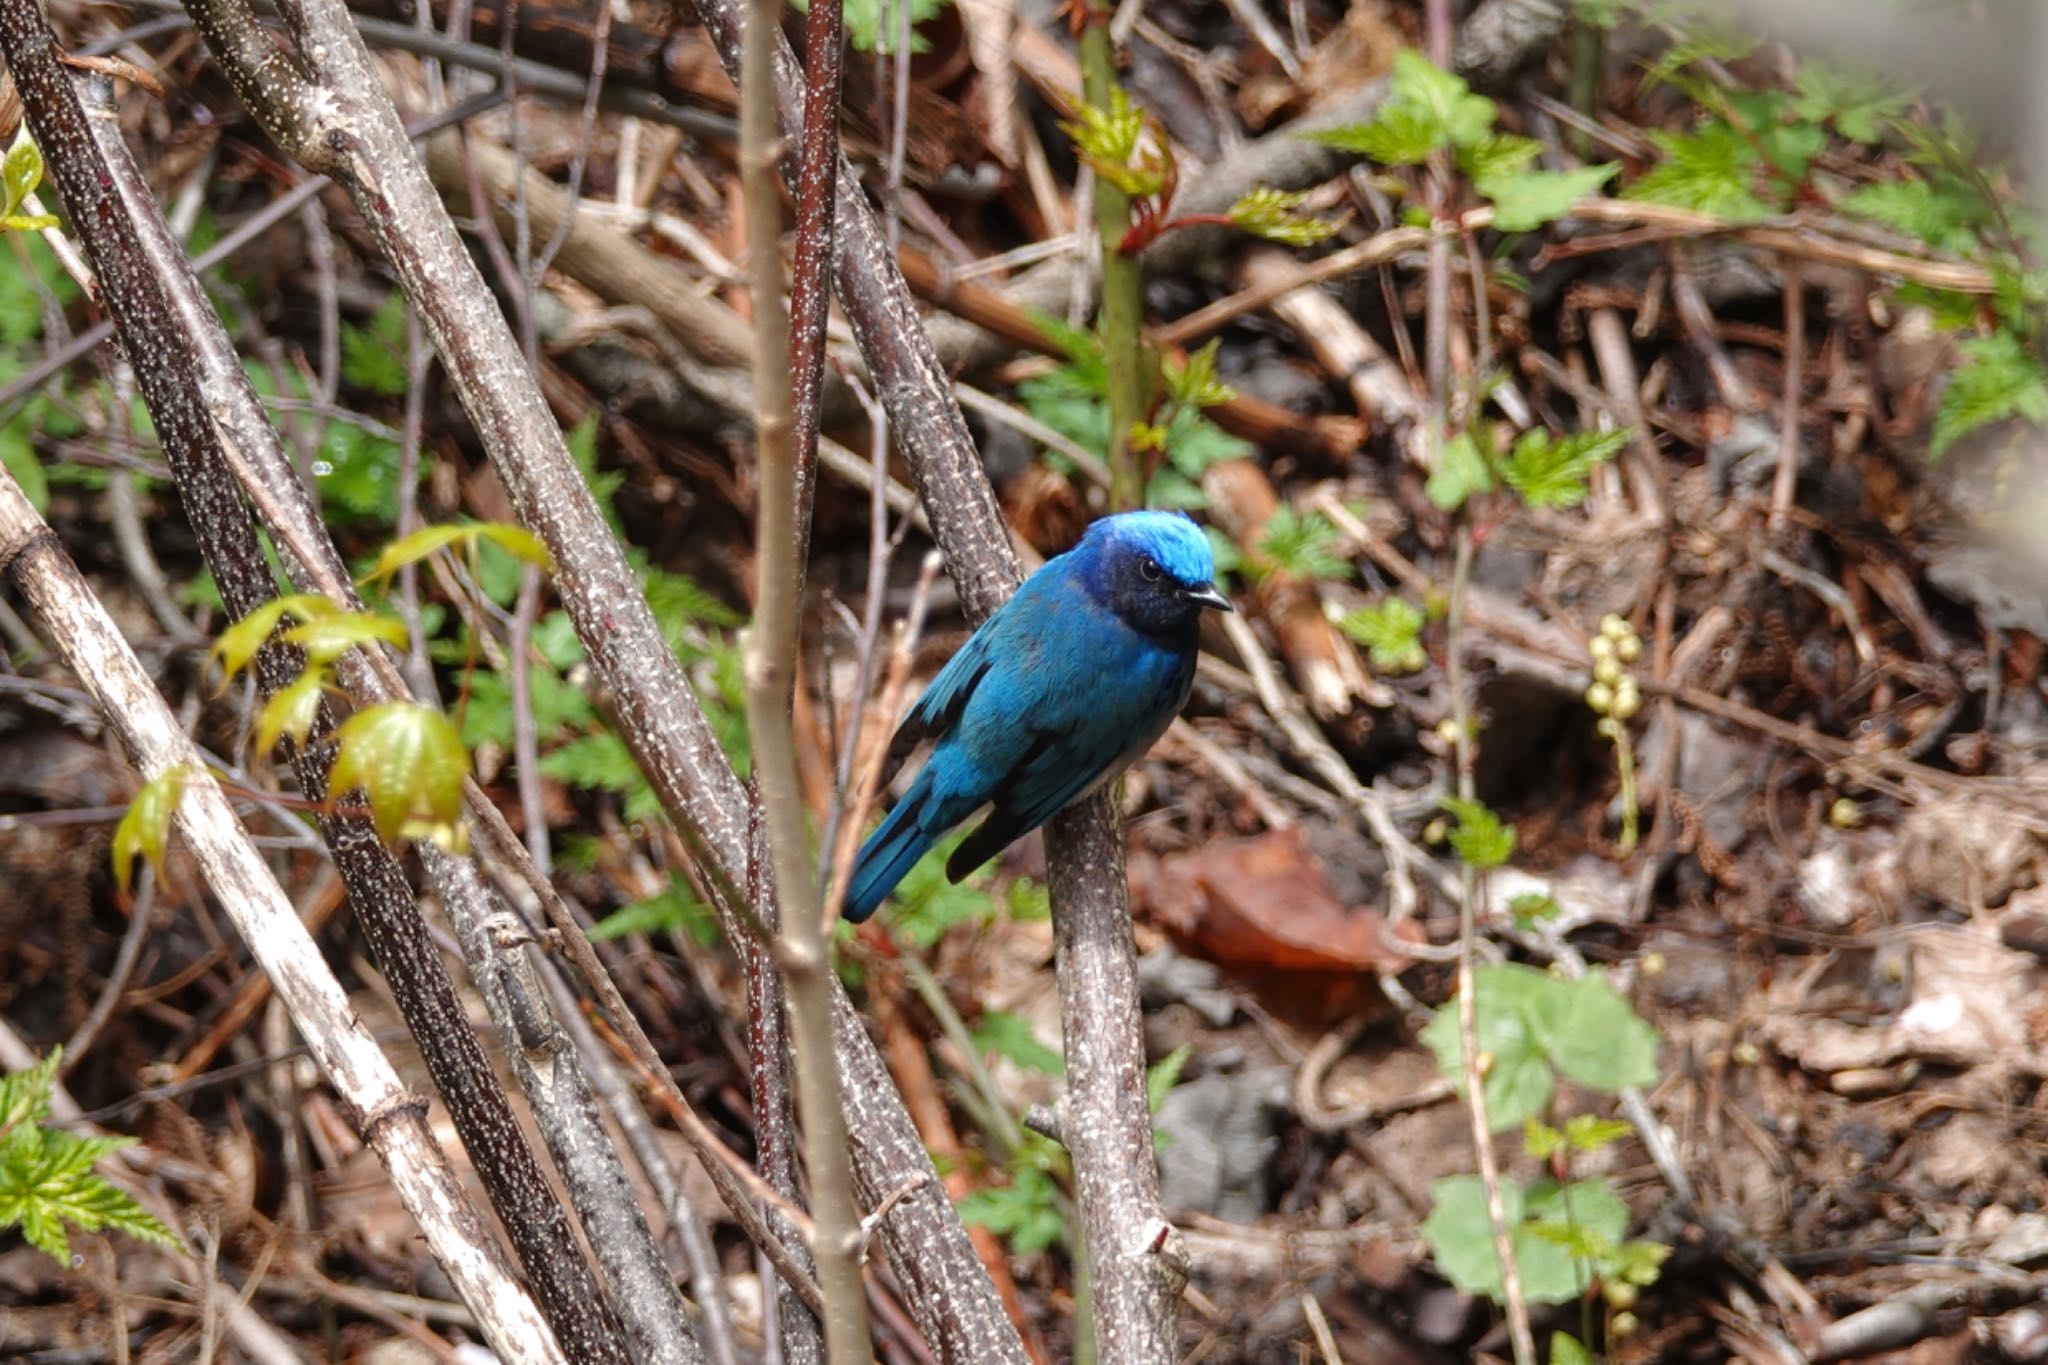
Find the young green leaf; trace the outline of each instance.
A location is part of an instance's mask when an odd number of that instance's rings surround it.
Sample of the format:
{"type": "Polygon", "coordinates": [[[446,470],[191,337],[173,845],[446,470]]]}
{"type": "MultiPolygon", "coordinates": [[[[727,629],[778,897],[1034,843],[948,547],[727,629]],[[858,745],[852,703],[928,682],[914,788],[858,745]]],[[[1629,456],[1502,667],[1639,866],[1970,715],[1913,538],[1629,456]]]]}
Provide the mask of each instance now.
{"type": "Polygon", "coordinates": [[[87,1233],[111,1229],[166,1246],[181,1245],[175,1234],[128,1195],[91,1169],[100,1159],[134,1143],[126,1137],[82,1137],[40,1126],[46,1116],[62,1049],[56,1049],[30,1069],[0,1078],[0,1230],[19,1225],[25,1240],[68,1267],[72,1259],[65,1224],[87,1233]]]}
{"type": "Polygon", "coordinates": [[[43,177],[44,163],[39,148],[24,126],[19,130],[14,143],[0,160],[0,227],[17,231],[34,232],[59,226],[59,220],[51,215],[22,215],[18,211],[24,200],[38,188],[43,177]]]}
{"type": "Polygon", "coordinates": [[[1314,140],[1339,149],[1362,154],[1388,165],[1419,165],[1436,152],[1480,143],[1491,131],[1497,110],[1492,100],[1472,93],[1463,79],[1436,66],[1418,51],[1405,49],[1395,55],[1388,95],[1371,122],[1338,127],[1307,134],[1314,140]]]}
{"type": "Polygon", "coordinates": [[[271,695],[261,710],[255,742],[258,751],[267,753],[275,747],[281,737],[288,736],[297,744],[303,744],[317,719],[330,679],[325,666],[316,664],[308,667],[292,682],[271,695]]]}
{"type": "Polygon", "coordinates": [[[682,932],[700,946],[707,947],[716,942],[721,932],[716,914],[683,885],[672,882],[668,887],[652,896],[623,906],[592,925],[587,935],[594,940],[616,939],[634,933],[652,935],[671,932],[682,932]]]}
{"type": "Polygon", "coordinates": [[[1078,155],[1102,178],[1132,198],[1145,198],[1162,191],[1170,167],[1163,144],[1146,137],[1146,114],[1132,104],[1125,90],[1118,86],[1111,91],[1111,106],[1106,110],[1085,104],[1075,107],[1075,120],[1059,126],[1073,141],[1078,155]]]}
{"type": "Polygon", "coordinates": [[[248,665],[287,615],[300,624],[342,616],[347,610],[325,597],[314,594],[291,594],[270,599],[222,631],[209,651],[210,656],[222,669],[226,680],[232,680],[248,665]]]}
{"type": "Polygon", "coordinates": [[[1000,1056],[1025,1069],[1055,1078],[1064,1076],[1064,1064],[1060,1053],[1039,1040],[1028,1021],[1013,1013],[991,1009],[985,1011],[970,1033],[976,1044],[982,1051],[1000,1056]]]}
{"type": "Polygon", "coordinates": [[[409,641],[408,630],[402,621],[350,611],[310,619],[283,632],[281,642],[300,647],[314,664],[334,661],[350,649],[380,642],[403,648],[409,641]]]}
{"type": "Polygon", "coordinates": [[[1434,505],[1447,512],[1459,510],[1473,495],[1492,491],[1498,484],[1489,461],[1469,432],[1463,432],[1440,446],[1436,465],[1425,484],[1425,494],[1434,505]]]}
{"type": "Polygon", "coordinates": [[[1587,480],[1591,468],[1614,457],[1626,445],[1627,432],[1584,431],[1556,438],[1542,428],[1533,428],[1518,438],[1502,471],[1502,478],[1531,506],[1575,507],[1584,501],[1588,493],[1587,480]]]}
{"type": "Polygon", "coordinates": [[[367,325],[343,324],[340,330],[342,379],[353,388],[382,397],[400,397],[406,392],[409,381],[406,357],[406,298],[402,291],[393,290],[367,325]]]}
{"type": "Polygon", "coordinates": [[[470,550],[483,543],[493,544],[518,559],[547,571],[552,571],[552,560],[543,542],[524,528],[508,523],[491,522],[434,525],[422,528],[385,547],[370,572],[360,581],[365,584],[388,581],[401,567],[423,561],[438,551],[459,547],[470,550]]]}
{"type": "Polygon", "coordinates": [[[118,886],[125,894],[130,888],[136,856],[144,857],[152,869],[160,871],[168,842],[170,822],[183,795],[185,782],[194,773],[190,765],[178,765],[163,772],[140,788],[117,824],[111,840],[111,859],[118,886]]]}
{"type": "Polygon", "coordinates": [[[2020,417],[2037,424],[2048,423],[2048,374],[2012,334],[2000,330],[1989,337],[1966,340],[1960,346],[1967,362],[1953,373],[1935,416],[1930,436],[1929,457],[1937,461],[1962,437],[1984,426],[2012,417],[2020,417]]]}
{"type": "Polygon", "coordinates": [[[1451,847],[1463,861],[1480,870],[1488,870],[1505,865],[1515,848],[1516,838],[1513,830],[1505,826],[1493,812],[1481,802],[1446,795],[1440,799],[1440,805],[1457,822],[1447,837],[1451,847]]]}
{"type": "MultiPolygon", "coordinates": [[[[1581,1253],[1589,1247],[1618,1248],[1627,1228],[1627,1207],[1603,1181],[1584,1181],[1562,1186],[1547,1180],[1525,1189],[1517,1182],[1504,1179],[1501,1188],[1524,1294],[1533,1303],[1566,1303],[1584,1293],[1599,1275],[1599,1263],[1581,1253]]],[[[1462,1175],[1436,1182],[1432,1187],[1433,1208],[1421,1230],[1439,1270],[1463,1292],[1499,1299],[1503,1291],[1483,1182],[1476,1176],[1462,1175]]]]}
{"type": "Polygon", "coordinates": [[[1158,1113],[1168,1095],[1177,1084],[1192,1054],[1192,1046],[1184,1043],[1147,1069],[1147,1090],[1148,1106],[1151,1112],[1158,1113]]]}
{"type": "Polygon", "coordinates": [[[1525,170],[1476,178],[1474,187],[1495,206],[1494,227],[1505,232],[1534,231],[1566,215],[1578,201],[1598,191],[1618,170],[1618,162],[1592,165],[1565,172],[1525,170]]]}
{"type": "Polygon", "coordinates": [[[1316,245],[1339,231],[1338,222],[1302,215],[1298,211],[1307,194],[1262,187],[1243,195],[1228,211],[1228,217],[1235,226],[1254,236],[1292,246],[1303,247],[1316,245]]]}
{"type": "Polygon", "coordinates": [[[1709,122],[1690,134],[1651,130],[1649,135],[1663,153],[1663,160],[1624,191],[1624,198],[1667,205],[1710,215],[1736,224],[1770,217],[1776,207],[1760,198],[1754,188],[1763,168],[1756,146],[1725,122],[1709,122]]]}
{"type": "Polygon", "coordinates": [[[335,732],[338,748],[330,775],[330,794],[336,797],[360,787],[369,803],[372,821],[381,839],[391,843],[402,836],[424,833],[442,843],[455,839],[461,808],[463,782],[469,771],[469,755],[454,725],[439,710],[410,702],[386,702],[354,714],[335,732]]]}
{"type": "Polygon", "coordinates": [[[1411,673],[1419,670],[1428,662],[1419,637],[1426,618],[1420,610],[1402,598],[1389,596],[1377,604],[1347,614],[1339,621],[1339,627],[1349,638],[1368,649],[1370,660],[1375,669],[1387,674],[1411,673]]]}
{"type": "Polygon", "coordinates": [[[1914,91],[1893,86],[1870,74],[1847,70],[1810,57],[1802,61],[1796,82],[1800,94],[1792,107],[1800,119],[1813,123],[1831,122],[1843,136],[1858,143],[1877,144],[1891,121],[1906,114],[1914,98],[1914,91]]]}
{"type": "Polygon", "coordinates": [[[1199,409],[1223,405],[1235,398],[1235,391],[1217,378],[1216,361],[1220,346],[1219,337],[1181,358],[1165,357],[1161,365],[1162,378],[1168,395],[1174,402],[1199,409]]]}
{"type": "Polygon", "coordinates": [[[1323,580],[1348,577],[1352,571],[1351,563],[1337,551],[1343,536],[1320,512],[1302,514],[1283,504],[1267,520],[1258,549],[1265,571],[1280,570],[1304,579],[1323,580]]]}

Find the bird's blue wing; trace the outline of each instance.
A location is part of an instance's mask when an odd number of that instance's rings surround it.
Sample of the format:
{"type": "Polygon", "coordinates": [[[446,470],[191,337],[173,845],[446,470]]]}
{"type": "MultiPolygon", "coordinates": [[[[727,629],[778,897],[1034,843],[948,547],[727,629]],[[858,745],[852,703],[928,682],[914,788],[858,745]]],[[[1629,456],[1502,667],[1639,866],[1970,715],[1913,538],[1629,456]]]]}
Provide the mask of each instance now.
{"type": "MultiPolygon", "coordinates": [[[[1018,712],[1004,744],[1006,762],[987,795],[994,806],[986,822],[955,850],[947,864],[948,875],[956,880],[1141,756],[1167,727],[1186,698],[1193,675],[1193,657],[1160,648],[1128,631],[1129,639],[1099,638],[1083,627],[1077,633],[1082,646],[1112,653],[1119,662],[1106,668],[1099,659],[1091,686],[1061,685],[1075,676],[1052,668],[1027,675],[1047,679],[1018,712]]],[[[978,717],[969,714],[965,722],[971,728],[978,717]]]]}

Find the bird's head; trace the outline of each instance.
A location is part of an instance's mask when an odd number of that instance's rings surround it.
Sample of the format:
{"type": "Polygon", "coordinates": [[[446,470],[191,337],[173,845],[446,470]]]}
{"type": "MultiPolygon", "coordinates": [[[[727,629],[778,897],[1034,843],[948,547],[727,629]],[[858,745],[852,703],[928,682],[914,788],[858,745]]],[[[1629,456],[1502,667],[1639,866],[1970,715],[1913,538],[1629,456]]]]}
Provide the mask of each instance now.
{"type": "Polygon", "coordinates": [[[1094,522],[1075,551],[1091,594],[1135,628],[1153,635],[1190,633],[1203,608],[1232,611],[1229,601],[1214,587],[1214,560],[1208,540],[1199,527],[1182,512],[1139,511],[1110,516],[1094,522]]]}

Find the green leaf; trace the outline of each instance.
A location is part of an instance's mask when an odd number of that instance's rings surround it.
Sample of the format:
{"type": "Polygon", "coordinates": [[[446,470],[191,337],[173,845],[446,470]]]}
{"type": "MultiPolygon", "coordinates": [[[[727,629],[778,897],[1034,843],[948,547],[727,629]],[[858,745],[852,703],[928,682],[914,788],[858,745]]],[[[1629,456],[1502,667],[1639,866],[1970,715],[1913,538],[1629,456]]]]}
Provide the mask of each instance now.
{"type": "Polygon", "coordinates": [[[1473,495],[1492,491],[1498,484],[1489,462],[1470,433],[1464,432],[1444,443],[1439,449],[1437,463],[1425,485],[1425,494],[1434,505],[1447,512],[1459,510],[1473,495]]]}
{"type": "MultiPolygon", "coordinates": [[[[595,724],[598,718],[586,692],[564,680],[552,670],[535,664],[528,669],[529,698],[536,733],[549,745],[564,736],[579,734],[595,724]]],[[[471,675],[468,704],[462,711],[462,738],[473,749],[487,743],[509,748],[515,738],[510,676],[497,670],[480,669],[471,675]]]]}
{"type": "Polygon", "coordinates": [[[1497,110],[1492,100],[1472,93],[1463,79],[1438,67],[1417,51],[1405,48],[1395,56],[1387,97],[1371,122],[1338,127],[1306,134],[1312,139],[1341,150],[1363,154],[1388,165],[1419,165],[1437,151],[1479,144],[1490,135],[1497,110]]]}
{"type": "Polygon", "coordinates": [[[195,773],[190,765],[181,764],[165,770],[140,789],[117,824],[111,842],[111,859],[119,888],[125,893],[131,885],[134,862],[137,856],[143,857],[152,868],[160,872],[168,842],[170,822],[183,795],[186,781],[195,773]]]}
{"type": "Polygon", "coordinates": [[[1516,842],[1514,831],[1504,825],[1494,813],[1482,803],[1453,796],[1445,796],[1439,799],[1441,807],[1453,816],[1456,824],[1447,837],[1451,847],[1463,861],[1478,869],[1486,870],[1504,866],[1513,853],[1516,842]]]}
{"type": "Polygon", "coordinates": [[[1575,507],[1584,501],[1588,493],[1587,480],[1591,468],[1616,456],[1627,442],[1628,432],[1584,431],[1556,438],[1542,428],[1533,428],[1519,437],[1501,473],[1505,481],[1531,506],[1575,507]]]}
{"type": "Polygon", "coordinates": [[[388,526],[396,520],[399,491],[400,453],[398,445],[351,422],[335,421],[326,424],[316,469],[320,494],[335,510],[353,520],[374,522],[388,526]]]}
{"type": "Polygon", "coordinates": [[[891,934],[923,950],[930,949],[954,926],[987,922],[995,916],[995,904],[985,888],[991,874],[983,868],[956,885],[945,874],[945,861],[966,837],[965,829],[943,838],[934,849],[913,866],[894,892],[894,909],[888,922],[891,934]]]}
{"type": "Polygon", "coordinates": [[[1566,1121],[1563,1137],[1578,1152],[1594,1152],[1627,1138],[1635,1131],[1628,1122],[1589,1114],[1577,1114],[1566,1121]]]}
{"type": "Polygon", "coordinates": [[[1192,1045],[1182,1044],[1148,1069],[1146,1085],[1149,1110],[1155,1114],[1160,1110],[1168,1094],[1176,1086],[1192,1054],[1192,1045]]]}
{"type": "Polygon", "coordinates": [[[407,391],[406,298],[401,291],[393,291],[365,327],[344,322],[340,331],[342,357],[341,376],[351,387],[387,398],[401,396],[407,391]]]}
{"type": "Polygon", "coordinates": [[[1987,338],[1965,340],[1960,346],[1967,362],[1953,373],[1935,416],[1930,434],[1929,459],[1938,460],[1962,437],[1986,425],[2016,416],[2037,424],[2048,422],[2048,374],[2012,334],[2000,331],[1987,338]]]}
{"type": "Polygon", "coordinates": [[[413,532],[386,547],[362,583],[386,582],[403,567],[423,561],[441,550],[460,548],[474,552],[479,545],[490,543],[517,559],[546,571],[552,571],[552,559],[544,544],[530,532],[514,524],[490,522],[433,525],[413,532]]]}
{"type": "Polygon", "coordinates": [[[1216,363],[1221,338],[1216,338],[1181,359],[1167,357],[1162,362],[1162,378],[1169,397],[1177,403],[1197,408],[1215,407],[1228,403],[1236,396],[1234,389],[1217,379],[1216,363]]]}
{"type": "Polygon", "coordinates": [[[25,198],[37,189],[43,177],[44,163],[39,147],[23,126],[18,132],[14,142],[0,161],[0,216],[13,218],[25,198]]]}
{"type": "Polygon", "coordinates": [[[1704,125],[1695,132],[1682,134],[1652,130],[1649,135],[1663,153],[1663,160],[1626,189],[1623,198],[1663,204],[1713,216],[1738,224],[1770,217],[1775,207],[1758,196],[1753,188],[1763,166],[1756,148],[1730,125],[1718,121],[1704,125]]]}
{"type": "Polygon", "coordinates": [[[1385,674],[1412,673],[1425,666],[1427,659],[1420,641],[1420,633],[1425,622],[1424,613],[1404,599],[1390,596],[1375,605],[1346,614],[1338,623],[1341,630],[1354,641],[1367,648],[1373,667],[1385,674]]]}
{"type": "MultiPolygon", "coordinates": [[[[858,51],[894,54],[903,19],[899,0],[844,0],[844,23],[848,39],[858,51]]],[[[910,0],[910,17],[912,28],[909,50],[914,54],[930,51],[930,41],[915,28],[937,15],[945,0],[910,0]]],[[[791,0],[799,12],[808,12],[808,0],[791,0]]]]}
{"type": "MultiPolygon", "coordinates": [[[[1611,1093],[1629,1085],[1649,1085],[1656,1080],[1657,1035],[1597,972],[1570,980],[1518,964],[1488,964],[1474,970],[1475,1034],[1486,1064],[1484,1084],[1489,1120],[1496,1130],[1519,1126],[1548,1106],[1558,1072],[1589,1088],[1611,1093]]],[[[1455,1008],[1442,1009],[1421,1034],[1446,1076],[1462,1085],[1463,1063],[1455,1008]]]]}
{"type": "Polygon", "coordinates": [[[1278,569],[1299,578],[1315,581],[1349,577],[1353,570],[1350,561],[1337,552],[1343,535],[1320,512],[1300,513],[1284,504],[1276,508],[1264,527],[1256,557],[1252,562],[1253,572],[1262,575],[1278,569]]]}
{"type": "Polygon", "coordinates": [[[1914,98],[1914,92],[1887,83],[1881,78],[1811,58],[1803,59],[1796,79],[1799,95],[1792,107],[1799,118],[1814,123],[1831,121],[1844,138],[1872,145],[1882,141],[1884,129],[1892,120],[1905,115],[1914,98]]]}
{"type": "Polygon", "coordinates": [[[27,1070],[0,1079],[0,1229],[19,1225],[26,1240],[68,1267],[71,1259],[65,1224],[90,1234],[108,1228],[171,1247],[180,1245],[175,1234],[128,1195],[92,1171],[97,1161],[134,1143],[130,1137],[82,1137],[42,1126],[61,1055],[61,1048],[27,1070]]]}
{"type": "Polygon", "coordinates": [[[26,423],[17,421],[0,426],[0,465],[22,491],[32,508],[40,515],[48,509],[49,482],[43,466],[33,450],[26,423]]]}
{"type": "Polygon", "coordinates": [[[409,633],[403,622],[362,612],[349,611],[308,620],[283,632],[279,641],[302,648],[314,664],[336,660],[350,649],[382,642],[402,649],[409,643],[409,633]]]}
{"type": "Polygon", "coordinates": [[[27,1070],[0,1076],[0,1136],[21,1125],[42,1119],[49,1114],[50,1091],[60,1065],[63,1052],[61,1045],[27,1070]]]}
{"type": "Polygon", "coordinates": [[[671,883],[668,887],[652,896],[623,906],[595,923],[587,933],[592,940],[610,940],[637,933],[649,936],[679,931],[704,948],[716,943],[721,932],[716,914],[681,883],[671,883]]]}
{"type": "Polygon", "coordinates": [[[1512,134],[1495,132],[1481,140],[1459,149],[1457,158],[1460,169],[1476,184],[1492,179],[1512,176],[1529,171],[1542,149],[1542,144],[1534,139],[1512,134]]]}
{"type": "Polygon", "coordinates": [[[1474,187],[1495,205],[1494,227],[1506,232],[1534,231],[1564,216],[1578,201],[1598,191],[1618,170],[1618,163],[1602,163],[1564,172],[1527,170],[1477,179],[1474,187]]]}
{"type": "Polygon", "coordinates": [[[1304,216],[1297,211],[1307,197],[1305,192],[1288,192],[1262,186],[1242,196],[1228,211],[1229,220],[1242,230],[1263,239],[1299,247],[1314,246],[1338,232],[1341,226],[1335,221],[1304,216]]]}
{"type": "Polygon", "coordinates": [[[258,752],[270,752],[282,736],[289,736],[297,744],[303,744],[316,720],[330,680],[325,667],[313,666],[306,669],[288,685],[271,695],[261,710],[255,742],[258,752]]]}
{"type": "Polygon", "coordinates": [[[1941,175],[1928,179],[1891,179],[1855,188],[1835,201],[1841,211],[1877,222],[1918,239],[1942,251],[1963,255],[1973,253],[1980,243],[1977,228],[1985,222],[1985,207],[1979,195],[1952,177],[1941,175]]]}
{"type": "Polygon", "coordinates": [[[1518,928],[1527,931],[1540,922],[1556,918],[1563,910],[1562,905],[1550,895],[1538,892],[1524,892],[1510,898],[1509,909],[1518,928]]]}
{"type": "Polygon", "coordinates": [[[1056,1078],[1064,1076],[1064,1064],[1060,1053],[1039,1040],[1028,1021],[1013,1013],[991,1009],[986,1011],[970,1033],[980,1051],[998,1055],[1025,1069],[1056,1078]]]}
{"type": "Polygon", "coordinates": [[[391,843],[403,835],[425,834],[442,842],[454,841],[461,810],[463,782],[469,771],[469,755],[455,726],[439,710],[410,702],[387,702],[352,715],[336,730],[337,752],[329,778],[330,794],[338,797],[360,787],[369,803],[372,821],[381,839],[391,843]]]}
{"type": "Polygon", "coordinates": [[[1101,178],[1133,198],[1147,198],[1163,190],[1170,165],[1162,144],[1146,137],[1146,115],[1134,105],[1120,85],[1110,91],[1111,103],[1107,110],[1084,104],[1075,106],[1075,120],[1058,125],[1073,141],[1077,153],[1101,178]]]}
{"type": "Polygon", "coordinates": [[[1554,1333],[1550,1341],[1549,1365],[1596,1365],[1595,1356],[1570,1333],[1560,1331],[1554,1333]]]}
{"type": "Polygon", "coordinates": [[[1062,1241],[1066,1230],[1058,1186],[1049,1173],[1033,1167],[1013,1171],[1010,1185],[975,1191],[958,1201],[958,1210],[963,1221],[985,1227],[1006,1238],[1016,1255],[1029,1255],[1046,1249],[1062,1241]]]}
{"type": "MultiPolygon", "coordinates": [[[[1545,1180],[1527,1190],[1512,1180],[1502,1181],[1501,1193],[1524,1294],[1531,1303],[1567,1303],[1590,1289],[1601,1269],[1598,1260],[1573,1252],[1592,1245],[1615,1246],[1626,1233],[1627,1207],[1604,1181],[1585,1181],[1563,1186],[1545,1180]]],[[[1421,1230],[1439,1269],[1460,1291],[1499,1299],[1502,1293],[1500,1266],[1487,1211],[1484,1185],[1478,1176],[1460,1175],[1436,1182],[1432,1187],[1433,1207],[1421,1230]]]]}

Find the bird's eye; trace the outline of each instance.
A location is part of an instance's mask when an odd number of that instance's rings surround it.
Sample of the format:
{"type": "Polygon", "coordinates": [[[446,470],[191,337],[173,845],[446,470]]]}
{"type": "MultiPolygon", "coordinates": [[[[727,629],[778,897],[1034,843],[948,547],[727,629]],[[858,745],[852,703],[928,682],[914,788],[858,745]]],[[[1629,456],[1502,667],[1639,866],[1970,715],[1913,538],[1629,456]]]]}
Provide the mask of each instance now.
{"type": "Polygon", "coordinates": [[[1138,567],[1141,577],[1149,582],[1155,582],[1160,579],[1162,571],[1160,565],[1153,559],[1148,557],[1141,560],[1138,567]]]}

